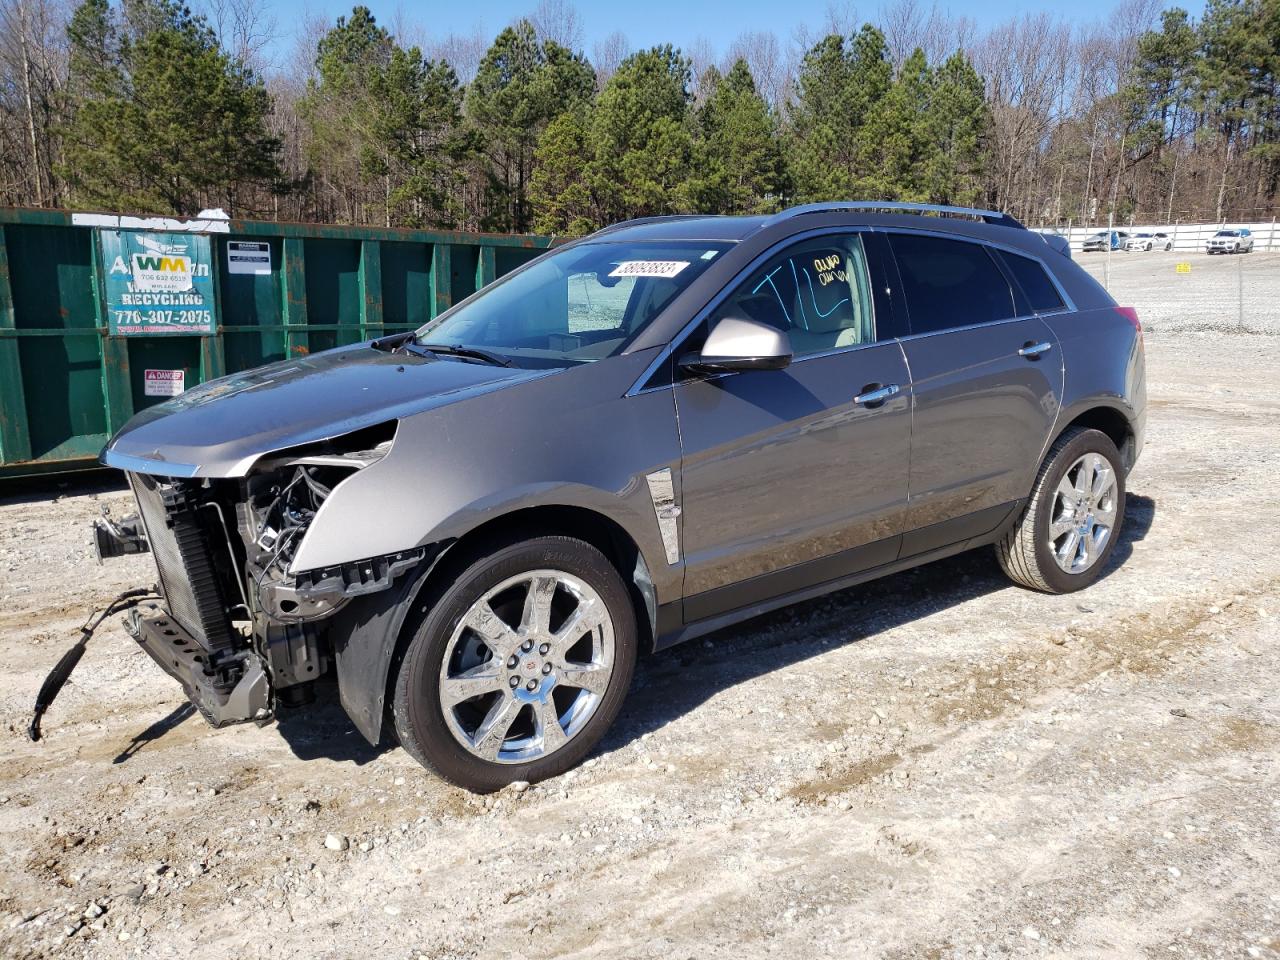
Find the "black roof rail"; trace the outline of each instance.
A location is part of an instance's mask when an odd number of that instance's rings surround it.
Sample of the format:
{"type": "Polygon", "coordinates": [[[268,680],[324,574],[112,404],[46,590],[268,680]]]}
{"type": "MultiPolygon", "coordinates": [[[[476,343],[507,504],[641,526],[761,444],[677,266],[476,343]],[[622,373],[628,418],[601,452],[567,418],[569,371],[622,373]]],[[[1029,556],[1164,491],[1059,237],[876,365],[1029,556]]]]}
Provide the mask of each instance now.
{"type": "Polygon", "coordinates": [[[767,221],[766,226],[805,214],[850,211],[882,211],[904,213],[929,213],[952,216],[966,216],[980,219],[989,224],[1026,229],[1021,222],[1004,212],[978,208],[935,204],[892,201],[827,201],[791,207],[776,214],[767,221]]]}
{"type": "Polygon", "coordinates": [[[635,218],[607,225],[587,236],[598,236],[614,232],[618,230],[655,222],[701,219],[716,215],[690,214],[672,214],[635,218]]]}

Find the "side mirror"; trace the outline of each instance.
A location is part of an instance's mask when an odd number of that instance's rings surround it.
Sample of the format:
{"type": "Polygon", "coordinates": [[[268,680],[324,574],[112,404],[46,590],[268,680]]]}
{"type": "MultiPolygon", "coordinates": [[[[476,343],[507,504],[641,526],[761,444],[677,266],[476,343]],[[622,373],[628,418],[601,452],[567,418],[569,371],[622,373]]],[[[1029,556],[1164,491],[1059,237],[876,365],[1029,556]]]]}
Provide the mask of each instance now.
{"type": "Polygon", "coordinates": [[[722,318],[712,329],[700,352],[687,355],[679,361],[682,367],[698,371],[778,370],[790,365],[793,353],[788,334],[774,327],[752,320],[730,316],[722,318]]]}

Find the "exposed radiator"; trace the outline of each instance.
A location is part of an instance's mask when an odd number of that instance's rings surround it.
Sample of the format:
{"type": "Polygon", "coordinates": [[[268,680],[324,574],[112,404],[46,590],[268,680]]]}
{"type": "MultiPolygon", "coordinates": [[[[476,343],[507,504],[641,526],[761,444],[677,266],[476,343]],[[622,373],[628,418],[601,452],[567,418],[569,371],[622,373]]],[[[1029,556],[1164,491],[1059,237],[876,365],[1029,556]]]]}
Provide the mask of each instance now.
{"type": "Polygon", "coordinates": [[[233,633],[220,579],[214,567],[214,550],[220,546],[225,553],[225,545],[216,544],[200,521],[200,505],[179,485],[145,474],[130,473],[129,480],[138,503],[151,551],[155,559],[169,614],[210,653],[233,649],[233,633]]]}

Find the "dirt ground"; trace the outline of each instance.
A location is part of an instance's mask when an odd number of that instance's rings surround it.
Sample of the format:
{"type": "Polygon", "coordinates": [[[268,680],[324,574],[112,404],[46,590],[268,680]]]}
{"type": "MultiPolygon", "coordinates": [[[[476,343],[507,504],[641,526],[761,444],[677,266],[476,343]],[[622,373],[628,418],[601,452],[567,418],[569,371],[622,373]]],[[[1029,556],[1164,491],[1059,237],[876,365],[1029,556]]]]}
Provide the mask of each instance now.
{"type": "Polygon", "coordinates": [[[619,725],[584,768],[552,782],[480,800],[431,778],[397,748],[369,749],[325,690],[320,710],[267,726],[211,731],[114,621],[100,634],[33,745],[22,735],[37,688],[89,609],[153,576],[148,557],[94,565],[85,526],[104,502],[127,513],[124,494],[72,488],[63,497],[11,496],[0,502],[0,949],[4,957],[428,957],[846,958],[1053,957],[1280,957],[1280,496],[1280,366],[1274,337],[1155,333],[1147,337],[1151,404],[1147,449],[1131,478],[1127,524],[1107,576],[1085,593],[1049,598],[1009,586],[986,550],[797,606],[644,661],[619,725]]]}
{"type": "Polygon", "coordinates": [[[1280,334],[1280,252],[1257,252],[1240,255],[1212,255],[1182,252],[1115,252],[1110,253],[1076,253],[1075,260],[1107,287],[1120,304],[1137,306],[1145,328],[1151,332],[1208,331],[1280,334]]]}

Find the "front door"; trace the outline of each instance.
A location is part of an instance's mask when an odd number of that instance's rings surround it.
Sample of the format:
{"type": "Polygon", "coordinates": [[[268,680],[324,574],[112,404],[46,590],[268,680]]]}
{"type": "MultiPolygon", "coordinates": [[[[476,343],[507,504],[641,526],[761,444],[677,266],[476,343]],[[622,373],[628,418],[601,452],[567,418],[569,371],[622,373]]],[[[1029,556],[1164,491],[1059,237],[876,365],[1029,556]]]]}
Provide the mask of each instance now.
{"type": "Polygon", "coordinates": [[[872,288],[862,236],[847,234],[800,242],[752,273],[712,316],[705,329],[724,316],[740,316],[786,329],[795,354],[791,366],[779,371],[752,371],[677,379],[675,393],[682,448],[682,535],[685,559],[685,621],[690,622],[748,606],[896,559],[906,502],[911,423],[908,373],[898,341],[877,341],[872,288]]]}

